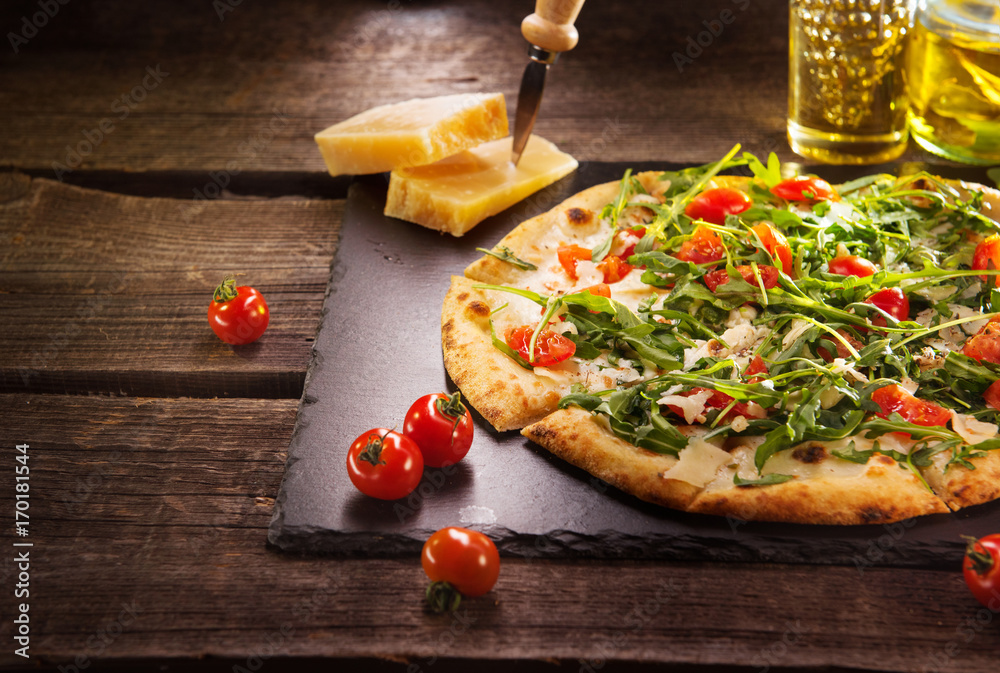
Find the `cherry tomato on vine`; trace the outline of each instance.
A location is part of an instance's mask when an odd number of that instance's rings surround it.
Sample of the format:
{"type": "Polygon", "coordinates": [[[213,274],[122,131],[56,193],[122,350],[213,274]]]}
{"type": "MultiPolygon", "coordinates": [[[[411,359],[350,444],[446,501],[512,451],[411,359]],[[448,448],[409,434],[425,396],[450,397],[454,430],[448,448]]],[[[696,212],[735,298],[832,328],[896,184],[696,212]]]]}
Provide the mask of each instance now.
{"type": "MultiPolygon", "coordinates": [[[[988,237],[978,244],[974,252],[972,266],[973,270],[1000,270],[1000,235],[995,234],[988,237]]],[[[997,276],[990,276],[982,275],[978,277],[987,283],[988,287],[996,286],[1000,281],[997,276]]]]}
{"type": "Polygon", "coordinates": [[[361,435],[352,443],[347,455],[347,470],[352,483],[365,495],[384,500],[395,500],[409,495],[416,487],[422,478],[424,462],[420,449],[413,440],[397,432],[383,428],[375,428],[361,435]]]}
{"type": "Polygon", "coordinates": [[[882,411],[876,415],[886,418],[895,412],[900,414],[904,420],[914,424],[926,427],[945,426],[951,418],[951,414],[949,410],[927,401],[919,399],[898,385],[890,385],[879,389],[872,393],[872,401],[879,405],[882,411]]]}
{"type": "Polygon", "coordinates": [[[995,612],[1000,611],[1000,534],[991,534],[979,539],[968,537],[968,544],[963,561],[963,573],[965,581],[971,592],[982,605],[995,612]]]}
{"type": "Polygon", "coordinates": [[[786,238],[782,233],[766,222],[761,222],[751,229],[774,260],[779,263],[780,270],[791,276],[793,259],[791,248],[786,238]]]}
{"type": "Polygon", "coordinates": [[[413,440],[419,448],[423,457],[424,465],[437,468],[456,463],[467,454],[472,443],[474,427],[470,412],[461,401],[460,392],[452,394],[438,393],[424,395],[412,404],[406,414],[403,425],[403,434],[413,440]]]}
{"type": "Polygon", "coordinates": [[[702,220],[718,225],[725,224],[726,215],[734,215],[744,212],[752,206],[752,199],[743,191],[733,188],[720,187],[708,189],[700,193],[689,202],[685,209],[685,214],[695,220],[702,220]]]}
{"type": "Polygon", "coordinates": [[[721,238],[709,228],[701,226],[695,229],[690,239],[684,241],[674,256],[678,259],[698,264],[706,263],[721,260],[725,253],[721,238]]]}
{"type": "Polygon", "coordinates": [[[840,255],[828,261],[829,273],[845,276],[865,277],[870,276],[877,272],[878,268],[875,264],[868,260],[854,255],[840,255]]]}
{"type": "Polygon", "coordinates": [[[797,176],[780,182],[770,189],[771,193],[787,201],[807,201],[812,202],[822,200],[836,200],[837,196],[836,192],[830,184],[821,178],[805,176],[797,176]]]}
{"type": "Polygon", "coordinates": [[[486,536],[479,532],[457,527],[448,527],[433,533],[424,544],[421,556],[422,567],[432,583],[427,590],[427,599],[433,609],[438,612],[456,609],[461,599],[459,594],[469,597],[478,597],[490,591],[498,579],[500,568],[500,558],[495,544],[486,536]]]}
{"type": "Polygon", "coordinates": [[[234,276],[227,276],[216,289],[211,303],[208,309],[208,320],[213,331],[223,341],[232,345],[244,345],[257,341],[269,325],[269,309],[262,295],[254,288],[247,286],[237,287],[234,276]]]}
{"type": "Polygon", "coordinates": [[[575,353],[576,347],[574,342],[560,334],[548,329],[544,329],[540,332],[535,345],[534,358],[529,356],[529,349],[534,327],[527,325],[511,328],[505,333],[505,341],[508,346],[520,354],[523,359],[533,366],[550,366],[566,360],[575,353]]]}

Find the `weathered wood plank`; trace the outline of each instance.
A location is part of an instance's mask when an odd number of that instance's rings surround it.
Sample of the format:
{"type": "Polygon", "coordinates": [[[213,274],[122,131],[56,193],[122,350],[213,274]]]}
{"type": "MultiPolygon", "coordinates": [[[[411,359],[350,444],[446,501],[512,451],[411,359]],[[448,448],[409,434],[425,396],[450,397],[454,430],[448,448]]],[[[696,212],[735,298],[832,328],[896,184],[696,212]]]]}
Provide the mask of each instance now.
{"type": "MultiPolygon", "coordinates": [[[[219,657],[248,667],[279,656],[404,659],[424,670],[436,670],[437,661],[470,659],[560,661],[572,670],[601,670],[606,662],[638,661],[780,670],[991,671],[1000,645],[994,614],[984,613],[966,592],[958,572],[806,566],[504,560],[499,584],[487,598],[469,601],[456,617],[428,615],[420,603],[425,579],[417,559],[357,560],[288,557],[266,547],[266,527],[282,473],[283,453],[293,426],[294,400],[175,400],[36,395],[2,395],[3,457],[12,462],[14,443],[28,443],[31,469],[32,655],[40,662],[65,664],[80,656],[112,663],[132,659],[219,657]]],[[[0,509],[13,507],[14,470],[0,470],[0,509]]],[[[10,585],[13,557],[7,552],[0,561],[0,583],[10,585]]],[[[9,649],[0,653],[0,666],[19,663],[9,649]]],[[[0,622],[0,638],[10,641],[11,621],[0,622]]]]}
{"type": "MultiPolygon", "coordinates": [[[[243,3],[218,15],[211,3],[127,2],[88,3],[81,0],[66,6],[19,53],[1,52],[0,89],[0,118],[7,132],[0,138],[0,164],[42,171],[53,177],[77,170],[112,169],[139,171],[189,170],[205,175],[214,170],[321,171],[324,167],[311,136],[320,129],[370,107],[413,97],[488,90],[504,92],[512,114],[521,73],[527,61],[519,23],[532,6],[519,0],[417,3],[410,0],[358,3],[243,3]],[[117,49],[128,58],[107,58],[117,49]]],[[[787,3],[780,1],[709,0],[701,3],[647,1],[633,4],[627,20],[615,3],[588,3],[578,21],[581,43],[552,69],[536,130],[581,160],[707,161],[722,155],[737,141],[754,152],[778,151],[783,159],[793,158],[784,138],[787,56],[787,3]]],[[[37,10],[32,2],[12,3],[0,25],[18,25],[24,15],[37,10]]]]}
{"type": "Polygon", "coordinates": [[[76,188],[40,178],[13,187],[14,178],[7,177],[7,193],[28,190],[0,204],[0,311],[6,326],[0,333],[0,390],[192,396],[299,397],[327,285],[343,209],[342,201],[284,198],[237,201],[140,198],[76,188]],[[271,311],[270,327],[258,343],[234,348],[219,341],[207,326],[206,313],[215,286],[227,272],[248,273],[239,279],[264,293],[271,311]]]}

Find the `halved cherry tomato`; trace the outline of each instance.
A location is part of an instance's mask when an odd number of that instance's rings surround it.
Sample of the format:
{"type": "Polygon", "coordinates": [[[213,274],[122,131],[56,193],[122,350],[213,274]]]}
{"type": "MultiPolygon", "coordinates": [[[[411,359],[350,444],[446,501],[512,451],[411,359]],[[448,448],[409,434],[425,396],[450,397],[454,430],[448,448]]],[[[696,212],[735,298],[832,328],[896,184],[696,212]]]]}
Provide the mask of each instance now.
{"type": "MultiPolygon", "coordinates": [[[[703,277],[705,285],[714,293],[717,287],[728,283],[730,279],[728,272],[724,268],[706,273],[703,277]]],[[[778,283],[779,273],[775,267],[767,265],[758,265],[759,274],[764,288],[769,289],[776,287],[778,283]]],[[[753,267],[749,265],[738,265],[736,268],[745,281],[753,286],[758,287],[756,278],[753,271],[753,267]]]]}
{"type": "Polygon", "coordinates": [[[491,540],[480,532],[458,527],[447,527],[432,534],[422,547],[421,564],[432,584],[428,588],[426,597],[434,610],[440,612],[457,609],[461,597],[455,591],[467,597],[476,597],[484,595],[492,589],[498,579],[500,570],[500,560],[497,548],[491,540]]]}
{"type": "Polygon", "coordinates": [[[591,250],[575,244],[560,246],[557,251],[558,260],[572,280],[579,280],[576,272],[577,262],[581,260],[591,260],[592,254],[591,250]]]}
{"type": "Polygon", "coordinates": [[[984,361],[1000,364],[1000,320],[995,319],[990,321],[974,335],[967,340],[962,350],[962,354],[980,361],[984,361]]]}
{"type": "Polygon", "coordinates": [[[420,449],[413,440],[397,432],[383,428],[375,428],[361,435],[353,442],[348,452],[346,463],[349,476],[353,484],[363,493],[372,497],[385,500],[395,500],[409,495],[416,487],[422,478],[424,463],[420,449]]]}
{"type": "Polygon", "coordinates": [[[608,298],[611,298],[611,290],[608,284],[604,283],[599,283],[580,290],[582,292],[588,292],[596,296],[600,296],[608,298]]]}
{"type": "MultiPolygon", "coordinates": [[[[844,329],[842,328],[835,331],[843,337],[856,350],[863,348],[864,344],[844,329]]],[[[846,359],[852,355],[840,340],[831,337],[828,339],[836,344],[837,357],[846,359]]],[[[817,347],[817,354],[827,362],[831,362],[834,358],[825,347],[817,347]]]]}
{"type": "Polygon", "coordinates": [[[925,400],[917,398],[898,385],[889,385],[875,391],[872,395],[872,401],[879,405],[882,411],[876,415],[887,419],[894,412],[899,413],[904,420],[914,424],[927,427],[940,426],[945,426],[951,418],[951,411],[925,400]]]}
{"type": "Polygon", "coordinates": [[[963,560],[963,575],[966,583],[975,598],[984,606],[994,612],[1000,612],[1000,534],[992,534],[978,539],[968,538],[969,542],[963,560]]]}
{"type": "Polygon", "coordinates": [[[632,271],[633,267],[621,258],[615,255],[609,255],[596,266],[603,274],[605,284],[615,283],[620,281],[632,271]]]}
{"type": "Polygon", "coordinates": [[[766,379],[769,372],[767,367],[760,355],[755,355],[744,371],[742,376],[747,377],[750,383],[757,383],[766,379]]]}
{"type": "Polygon", "coordinates": [[[984,400],[986,404],[995,409],[1000,410],[1000,380],[996,380],[990,385],[984,393],[984,400]]]}
{"type": "Polygon", "coordinates": [[[695,220],[701,220],[720,225],[725,224],[726,215],[742,213],[751,207],[752,199],[743,191],[733,188],[720,187],[708,189],[700,193],[689,202],[685,209],[685,214],[695,220]]]}
{"type": "Polygon", "coordinates": [[[405,416],[403,427],[403,434],[411,439],[418,445],[426,466],[437,468],[457,463],[468,453],[473,439],[474,427],[470,412],[461,401],[460,392],[450,395],[439,393],[424,395],[412,404],[405,416]]]}
{"type": "Polygon", "coordinates": [[[548,329],[544,329],[540,332],[535,345],[535,358],[529,357],[529,349],[531,338],[535,328],[532,326],[527,325],[508,329],[505,335],[505,341],[509,347],[516,351],[531,365],[547,367],[566,360],[575,353],[576,347],[574,342],[558,333],[548,329]]]}
{"type": "Polygon", "coordinates": [[[865,277],[870,276],[878,271],[878,267],[873,263],[866,259],[853,255],[843,255],[831,259],[828,264],[830,273],[845,276],[865,277]]]}
{"type": "MultiPolygon", "coordinates": [[[[899,321],[908,320],[910,308],[909,301],[905,293],[898,287],[880,289],[863,302],[870,304],[884,311],[894,318],[899,321]]],[[[884,317],[876,316],[871,319],[871,323],[876,326],[885,327],[887,323],[884,317]]]]}
{"type": "Polygon", "coordinates": [[[829,183],[819,177],[798,176],[781,181],[770,189],[771,193],[787,201],[802,201],[837,200],[837,193],[829,183]]]}
{"type": "Polygon", "coordinates": [[[710,229],[706,227],[698,227],[693,233],[691,238],[683,242],[674,256],[678,259],[698,264],[717,261],[723,258],[725,253],[721,238],[710,229]]]}
{"type": "Polygon", "coordinates": [[[645,234],[645,227],[640,228],[619,230],[616,234],[614,242],[611,250],[611,254],[616,255],[624,260],[626,260],[633,254],[637,245],[641,240],[645,234]]]}
{"type": "Polygon", "coordinates": [[[780,264],[780,270],[787,274],[792,276],[792,263],[793,259],[791,248],[786,238],[783,234],[768,223],[762,222],[752,227],[752,230],[774,260],[780,264]]]}
{"type": "MultiPolygon", "coordinates": [[[[1000,269],[1000,235],[994,234],[981,241],[977,246],[974,252],[972,266],[973,270],[996,270],[1000,269]]],[[[987,283],[987,287],[997,286],[1000,281],[997,276],[990,276],[982,275],[978,277],[987,283]]]]}
{"type": "Polygon", "coordinates": [[[233,345],[245,345],[253,342],[260,338],[269,324],[269,308],[262,295],[254,287],[244,286],[237,287],[234,276],[227,276],[215,291],[213,299],[208,309],[208,320],[214,333],[224,342],[233,345]]]}

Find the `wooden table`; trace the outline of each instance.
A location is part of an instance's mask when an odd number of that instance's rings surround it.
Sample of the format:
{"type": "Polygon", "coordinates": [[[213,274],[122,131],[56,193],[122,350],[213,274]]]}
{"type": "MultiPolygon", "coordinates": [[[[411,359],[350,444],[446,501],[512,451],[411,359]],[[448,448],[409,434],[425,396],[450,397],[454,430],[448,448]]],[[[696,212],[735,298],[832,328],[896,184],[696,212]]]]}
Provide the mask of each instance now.
{"type": "MultiPolygon", "coordinates": [[[[455,616],[432,616],[422,607],[423,574],[417,559],[377,560],[291,557],[266,546],[266,534],[334,256],[348,180],[328,178],[311,136],[325,126],[376,104],[454,92],[503,91],[512,110],[526,53],[518,22],[532,8],[529,0],[347,2],[231,0],[138,3],[36,0],[3,3],[0,24],[8,38],[0,54],[0,457],[0,496],[10,545],[0,558],[2,665],[124,670],[155,664],[178,670],[340,670],[442,671],[484,669],[619,671],[636,662],[671,663],[674,671],[765,670],[995,671],[1000,660],[1000,624],[967,595],[959,572],[856,567],[507,560],[490,599],[471,601],[455,616]],[[208,296],[222,274],[240,270],[270,301],[273,323],[259,344],[237,351],[219,342],[204,324],[208,296]],[[30,536],[14,538],[16,446],[28,444],[30,536]],[[22,600],[30,605],[30,661],[16,655],[14,617],[22,600]],[[15,552],[30,554],[30,598],[12,598],[20,573],[15,552]]],[[[553,68],[536,131],[582,160],[709,161],[739,141],[750,151],[794,161],[784,138],[787,26],[785,4],[776,0],[645,1],[624,12],[613,3],[590,0],[579,19],[580,45],[553,68]]]]}

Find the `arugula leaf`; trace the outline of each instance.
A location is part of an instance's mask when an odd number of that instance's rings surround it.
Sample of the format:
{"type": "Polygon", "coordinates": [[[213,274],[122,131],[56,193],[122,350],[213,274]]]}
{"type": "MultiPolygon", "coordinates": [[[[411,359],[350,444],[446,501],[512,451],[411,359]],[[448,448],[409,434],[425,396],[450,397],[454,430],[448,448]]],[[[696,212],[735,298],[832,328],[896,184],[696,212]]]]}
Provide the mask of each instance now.
{"type": "Polygon", "coordinates": [[[501,261],[507,262],[519,269],[529,271],[537,270],[537,266],[519,258],[506,246],[498,246],[493,250],[477,247],[476,250],[484,253],[501,261]]]}
{"type": "Polygon", "coordinates": [[[759,479],[753,480],[747,480],[742,478],[737,474],[734,475],[734,485],[741,487],[756,487],[772,485],[783,483],[795,479],[796,476],[784,474],[772,473],[763,476],[759,479]]]}

